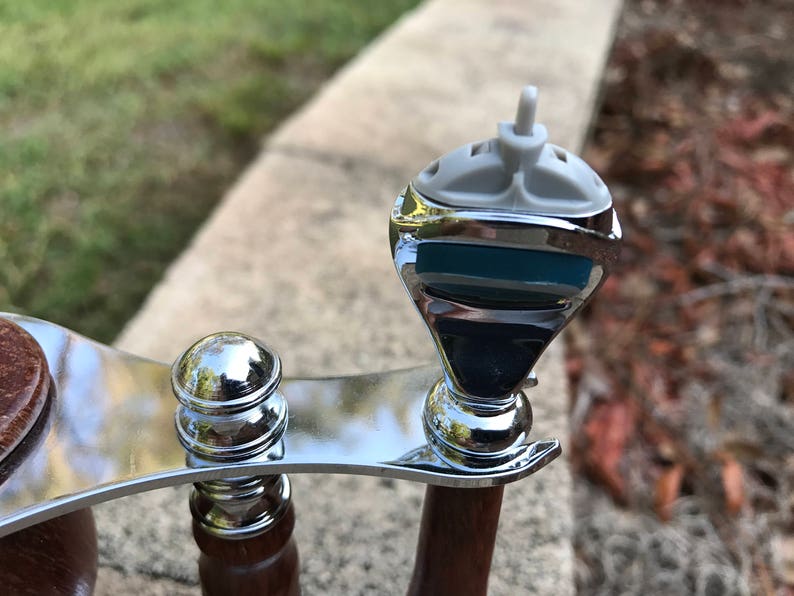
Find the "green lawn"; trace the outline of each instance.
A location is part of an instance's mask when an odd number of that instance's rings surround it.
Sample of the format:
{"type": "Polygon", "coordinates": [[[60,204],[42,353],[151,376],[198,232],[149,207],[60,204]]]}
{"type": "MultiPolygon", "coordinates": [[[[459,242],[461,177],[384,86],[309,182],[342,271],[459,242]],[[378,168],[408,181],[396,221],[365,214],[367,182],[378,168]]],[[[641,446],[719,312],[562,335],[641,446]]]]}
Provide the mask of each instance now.
{"type": "Polygon", "coordinates": [[[283,1],[132,0],[100,1],[0,0],[0,310],[13,310],[52,320],[107,342],[114,337],[257,148],[260,139],[366,43],[419,0],[323,0],[283,1]]]}

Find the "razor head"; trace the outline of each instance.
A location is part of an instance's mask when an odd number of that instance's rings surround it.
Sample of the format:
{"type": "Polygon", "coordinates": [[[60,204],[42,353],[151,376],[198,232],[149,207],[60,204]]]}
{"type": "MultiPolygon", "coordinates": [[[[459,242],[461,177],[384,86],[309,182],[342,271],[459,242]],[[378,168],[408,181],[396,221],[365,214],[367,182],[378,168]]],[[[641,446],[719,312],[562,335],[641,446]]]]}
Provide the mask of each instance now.
{"type": "Polygon", "coordinates": [[[442,362],[447,389],[467,399],[489,401],[509,398],[522,388],[542,352],[601,285],[618,254],[621,232],[606,186],[583,161],[546,143],[546,129],[527,121],[527,114],[534,116],[535,91],[528,87],[522,94],[516,123],[500,123],[498,138],[467,145],[435,161],[418,175],[397,199],[390,220],[390,241],[396,269],[432,336],[442,362]]]}

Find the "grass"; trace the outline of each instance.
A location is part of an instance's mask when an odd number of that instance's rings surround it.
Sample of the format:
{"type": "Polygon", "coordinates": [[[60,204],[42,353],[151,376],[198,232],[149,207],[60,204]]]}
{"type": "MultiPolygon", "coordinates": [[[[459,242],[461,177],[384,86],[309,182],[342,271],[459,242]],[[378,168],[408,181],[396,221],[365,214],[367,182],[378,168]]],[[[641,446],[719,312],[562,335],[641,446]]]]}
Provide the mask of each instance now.
{"type": "Polygon", "coordinates": [[[390,0],[368,3],[351,0],[258,1],[228,0],[224,2],[139,0],[49,2],[45,0],[0,0],[0,308],[46,318],[104,341],[112,340],[255,151],[261,138],[367,42],[419,0],[390,0]]]}

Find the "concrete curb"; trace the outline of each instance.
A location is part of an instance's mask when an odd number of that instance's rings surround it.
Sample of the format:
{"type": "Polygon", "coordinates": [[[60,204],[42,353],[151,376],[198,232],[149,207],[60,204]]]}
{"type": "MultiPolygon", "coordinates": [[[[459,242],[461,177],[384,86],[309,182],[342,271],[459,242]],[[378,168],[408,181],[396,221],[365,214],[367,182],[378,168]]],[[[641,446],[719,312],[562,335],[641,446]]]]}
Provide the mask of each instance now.
{"type": "MultiPolygon", "coordinates": [[[[277,131],[120,336],[118,347],[167,362],[203,334],[230,328],[262,337],[280,352],[287,375],[341,373],[402,367],[427,362],[434,357],[429,340],[393,272],[386,235],[388,212],[397,193],[428,161],[466,141],[494,136],[496,121],[512,118],[521,85],[531,82],[541,87],[538,120],[548,126],[552,142],[575,150],[581,146],[597,94],[600,75],[620,6],[619,0],[585,3],[574,0],[519,0],[513,1],[431,0],[403,18],[329,82],[315,98],[277,131]]],[[[349,477],[307,476],[293,478],[305,594],[400,594],[407,584],[418,526],[422,487],[408,483],[349,477]]],[[[507,488],[491,583],[492,594],[573,594],[571,479],[564,459],[533,478],[507,488]]],[[[142,576],[155,576],[195,594],[195,560],[184,490],[168,490],[132,497],[96,508],[101,537],[102,565],[98,594],[139,594],[142,576]]],[[[545,355],[537,371],[542,384],[532,391],[537,436],[558,436],[567,444],[566,387],[560,346],[545,355]]]]}

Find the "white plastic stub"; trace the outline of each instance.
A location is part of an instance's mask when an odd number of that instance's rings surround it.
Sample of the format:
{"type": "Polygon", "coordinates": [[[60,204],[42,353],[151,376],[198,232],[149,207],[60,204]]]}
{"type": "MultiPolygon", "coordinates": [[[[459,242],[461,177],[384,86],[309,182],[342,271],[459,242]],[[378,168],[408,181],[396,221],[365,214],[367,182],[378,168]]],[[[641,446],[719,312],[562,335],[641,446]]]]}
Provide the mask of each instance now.
{"type": "Polygon", "coordinates": [[[544,125],[534,123],[538,92],[535,86],[526,86],[521,93],[515,122],[502,122],[498,124],[498,137],[465,145],[439,158],[418,174],[412,182],[414,188],[430,200],[457,208],[495,209],[549,216],[574,218],[587,217],[600,213],[611,207],[611,196],[606,186],[594,171],[579,157],[557,146],[547,142],[548,134],[544,125]]]}

